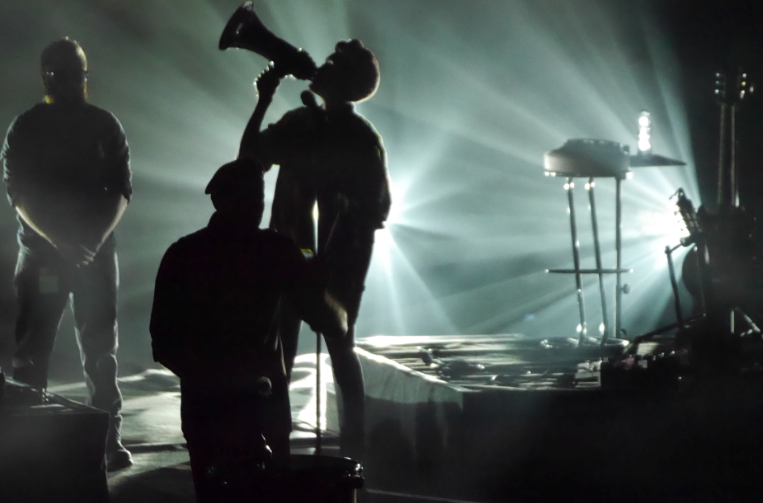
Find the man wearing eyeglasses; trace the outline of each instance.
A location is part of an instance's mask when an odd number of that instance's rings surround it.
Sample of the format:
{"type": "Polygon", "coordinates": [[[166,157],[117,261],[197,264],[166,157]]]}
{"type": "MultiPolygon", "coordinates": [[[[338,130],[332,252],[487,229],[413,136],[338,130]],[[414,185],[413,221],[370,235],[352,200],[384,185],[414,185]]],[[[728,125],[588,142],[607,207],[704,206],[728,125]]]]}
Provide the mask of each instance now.
{"type": "Polygon", "coordinates": [[[113,231],[125,210],[132,192],[128,145],[121,125],[114,115],[87,102],[87,60],[84,52],[76,41],[65,38],[46,46],[41,56],[41,70],[45,93],[45,100],[18,116],[10,126],[2,152],[9,201],[17,212],[19,221],[18,240],[20,247],[15,277],[18,311],[15,332],[17,347],[13,362],[13,378],[37,388],[46,388],[49,361],[62,314],[70,297],[89,396],[89,404],[111,414],[106,450],[106,459],[109,471],[132,465],[130,453],[120,443],[122,397],[117,384],[117,305],[118,270],[113,231]]]}

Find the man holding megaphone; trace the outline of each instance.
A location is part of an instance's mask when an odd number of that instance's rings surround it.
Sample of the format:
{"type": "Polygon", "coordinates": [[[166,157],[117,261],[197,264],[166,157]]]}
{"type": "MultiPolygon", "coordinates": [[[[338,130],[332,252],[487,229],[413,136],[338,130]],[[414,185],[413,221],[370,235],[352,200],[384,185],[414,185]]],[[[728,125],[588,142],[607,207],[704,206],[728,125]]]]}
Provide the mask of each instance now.
{"type": "MultiPolygon", "coordinates": [[[[348,334],[344,339],[326,340],[339,392],[342,454],[357,459],[363,457],[364,383],[360,363],[354,351],[354,326],[358,315],[365,278],[371,259],[375,230],[382,228],[391,206],[385,152],[381,138],[370,122],[355,112],[354,103],[368,99],[375,93],[379,83],[379,71],[376,57],[358,40],[339,41],[324,64],[310,73],[306,52],[300,50],[282,51],[282,59],[277,59],[257,78],[258,102],[242,138],[239,156],[256,159],[267,170],[274,164],[280,165],[270,227],[291,237],[301,249],[319,252],[332,271],[328,290],[346,309],[348,317],[348,334]],[[263,117],[282,78],[289,74],[311,81],[310,90],[302,93],[303,106],[287,113],[277,122],[260,131],[263,117]],[[316,203],[319,212],[317,246],[313,221],[313,210],[316,203]],[[323,99],[323,106],[316,105],[315,94],[323,99]]],[[[295,356],[301,321],[287,304],[282,311],[280,329],[289,373],[295,356]]],[[[266,45],[270,50],[274,46],[272,33],[266,32],[266,45]]],[[[257,34],[261,48],[263,26],[257,34]]],[[[246,47],[265,55],[263,50],[246,47]]]]}

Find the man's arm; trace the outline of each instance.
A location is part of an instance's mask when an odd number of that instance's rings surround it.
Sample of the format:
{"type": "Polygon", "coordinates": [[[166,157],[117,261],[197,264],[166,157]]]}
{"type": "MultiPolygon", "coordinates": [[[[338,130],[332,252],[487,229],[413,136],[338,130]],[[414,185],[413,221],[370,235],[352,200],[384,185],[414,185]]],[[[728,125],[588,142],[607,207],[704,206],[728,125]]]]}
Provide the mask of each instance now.
{"type": "Polygon", "coordinates": [[[99,180],[94,180],[94,188],[83,194],[48,182],[41,184],[34,167],[41,162],[35,155],[36,147],[27,122],[18,119],[11,125],[3,147],[4,175],[10,202],[25,223],[53,245],[65,259],[79,266],[91,262],[101,246],[119,222],[126,208],[132,189],[130,180],[129,151],[124,131],[119,122],[112,114],[97,116],[97,126],[103,133],[101,141],[104,157],[99,180]]]}
{"type": "Polygon", "coordinates": [[[122,194],[117,192],[105,191],[95,198],[88,204],[87,213],[82,218],[83,245],[96,251],[100,248],[119,223],[128,205],[128,199],[122,194]]]}
{"type": "Polygon", "coordinates": [[[106,191],[85,203],[71,194],[40,193],[37,197],[18,196],[15,201],[15,210],[27,224],[56,248],[64,258],[78,265],[84,265],[91,262],[104,242],[119,222],[128,204],[127,199],[120,193],[106,191]]]}
{"type": "Polygon", "coordinates": [[[241,139],[239,153],[238,157],[247,157],[252,158],[260,162],[263,166],[264,171],[269,170],[273,162],[267,158],[262,146],[260,132],[263,120],[268,108],[272,102],[275,92],[280,84],[280,80],[284,77],[275,67],[271,65],[257,78],[256,83],[258,94],[258,100],[252,115],[249,120],[241,139]]]}

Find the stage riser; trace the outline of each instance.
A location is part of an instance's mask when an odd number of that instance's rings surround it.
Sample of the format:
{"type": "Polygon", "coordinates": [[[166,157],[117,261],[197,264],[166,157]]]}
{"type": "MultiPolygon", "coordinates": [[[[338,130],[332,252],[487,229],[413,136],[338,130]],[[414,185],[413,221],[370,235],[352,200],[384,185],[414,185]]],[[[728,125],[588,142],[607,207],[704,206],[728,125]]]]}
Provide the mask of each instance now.
{"type": "Polygon", "coordinates": [[[361,354],[367,386],[368,457],[365,464],[369,486],[390,490],[415,491],[465,499],[536,501],[695,501],[700,495],[721,494],[749,502],[749,495],[763,495],[763,481],[758,474],[763,464],[763,384],[720,379],[715,387],[704,386],[702,394],[686,391],[666,393],[601,390],[521,390],[503,389],[476,391],[460,389],[424,377],[379,358],[361,354]]]}

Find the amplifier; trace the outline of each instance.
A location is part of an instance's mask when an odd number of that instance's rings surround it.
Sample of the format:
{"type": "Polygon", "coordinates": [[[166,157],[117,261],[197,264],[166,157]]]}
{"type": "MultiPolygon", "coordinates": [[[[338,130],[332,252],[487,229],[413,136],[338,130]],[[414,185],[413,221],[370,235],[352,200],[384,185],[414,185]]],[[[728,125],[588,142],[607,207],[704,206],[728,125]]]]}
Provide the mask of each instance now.
{"type": "Polygon", "coordinates": [[[3,396],[0,402],[0,501],[5,503],[26,502],[75,502],[100,503],[109,501],[104,455],[109,421],[108,413],[67,399],[57,395],[38,390],[6,378],[3,396]]]}

